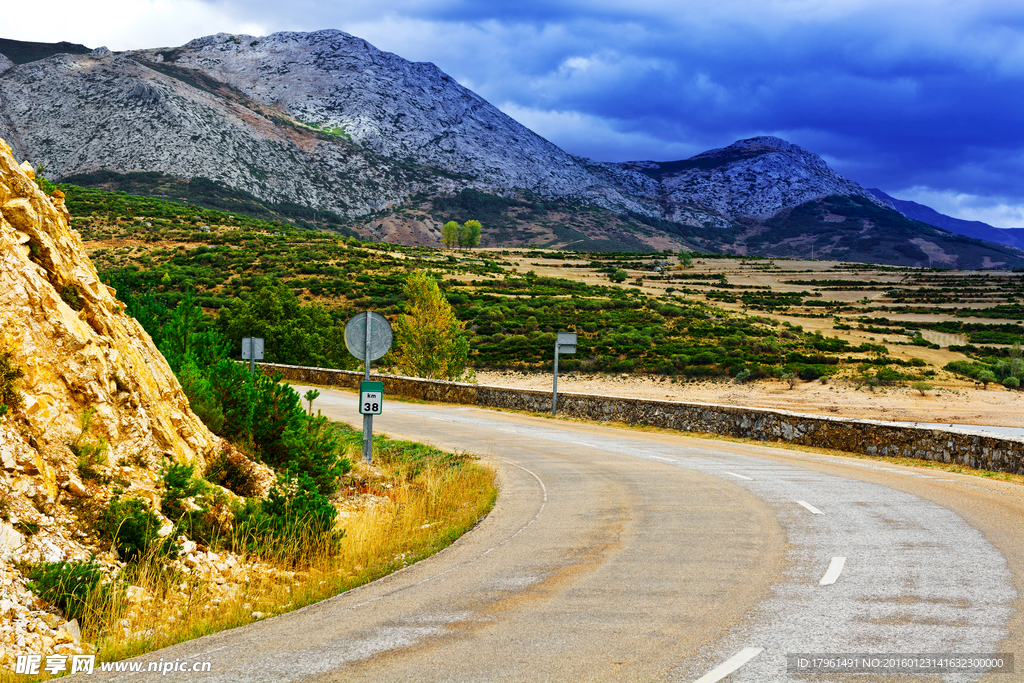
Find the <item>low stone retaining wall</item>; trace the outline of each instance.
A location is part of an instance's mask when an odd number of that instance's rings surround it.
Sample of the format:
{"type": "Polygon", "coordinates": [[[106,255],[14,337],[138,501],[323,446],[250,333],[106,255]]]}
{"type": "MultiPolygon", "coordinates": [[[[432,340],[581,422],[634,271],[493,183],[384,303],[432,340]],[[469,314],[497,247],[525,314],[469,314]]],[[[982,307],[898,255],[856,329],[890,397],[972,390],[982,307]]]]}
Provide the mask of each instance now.
{"type": "MultiPolygon", "coordinates": [[[[689,403],[568,393],[559,393],[558,413],[562,415],[591,420],[641,424],[690,432],[714,434],[768,441],[788,442],[861,454],[911,458],[957,464],[994,471],[1024,474],[1024,438],[985,436],[959,429],[938,429],[894,425],[884,422],[802,414],[793,412],[708,404],[689,403]]],[[[383,382],[385,395],[449,403],[457,403],[538,412],[551,412],[551,393],[537,391],[387,375],[372,374],[372,379],[383,382]]],[[[357,388],[363,376],[361,372],[271,364],[258,364],[266,372],[277,372],[290,382],[357,388]]]]}

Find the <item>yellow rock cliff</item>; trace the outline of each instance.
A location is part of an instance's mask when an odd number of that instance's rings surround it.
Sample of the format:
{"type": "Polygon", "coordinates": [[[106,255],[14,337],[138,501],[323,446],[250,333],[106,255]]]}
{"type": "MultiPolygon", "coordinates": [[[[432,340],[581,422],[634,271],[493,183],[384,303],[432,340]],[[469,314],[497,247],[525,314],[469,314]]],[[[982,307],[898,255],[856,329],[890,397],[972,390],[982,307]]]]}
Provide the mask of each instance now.
{"type": "Polygon", "coordinates": [[[175,376],[143,328],[125,313],[113,290],[101,283],[77,232],[70,228],[69,215],[59,191],[48,197],[37,187],[29,164],[19,166],[7,144],[0,140],[0,344],[13,352],[13,361],[25,370],[19,386],[25,404],[0,420],[0,457],[9,484],[26,495],[41,494],[53,500],[62,489],[82,490],[75,471],[76,461],[67,445],[80,435],[79,417],[84,409],[95,409],[91,437],[108,441],[110,464],[126,459],[156,463],[164,456],[197,464],[201,472],[206,459],[220,448],[220,442],[192,412],[175,376]]]}

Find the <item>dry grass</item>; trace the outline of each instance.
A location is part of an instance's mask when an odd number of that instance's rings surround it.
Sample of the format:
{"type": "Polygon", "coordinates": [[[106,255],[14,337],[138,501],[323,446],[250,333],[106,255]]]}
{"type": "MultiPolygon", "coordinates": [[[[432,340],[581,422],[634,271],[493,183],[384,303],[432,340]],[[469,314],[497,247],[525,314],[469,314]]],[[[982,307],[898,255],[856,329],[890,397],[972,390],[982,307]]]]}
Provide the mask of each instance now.
{"type": "MultiPolygon", "coordinates": [[[[375,438],[375,466],[356,470],[355,476],[347,481],[350,492],[359,492],[357,506],[345,505],[338,525],[346,531],[339,545],[302,541],[296,553],[275,553],[290,559],[273,562],[254,556],[239,558],[235,574],[246,579],[222,585],[196,571],[185,573],[153,557],[125,569],[114,587],[94,592],[84,611],[83,642],[96,643],[98,662],[121,660],[198,637],[297,609],[372,581],[440,551],[474,526],[493,506],[497,496],[496,471],[468,455],[444,453],[430,446],[375,438]]],[[[2,671],[0,682],[32,679],[2,671]]]]}

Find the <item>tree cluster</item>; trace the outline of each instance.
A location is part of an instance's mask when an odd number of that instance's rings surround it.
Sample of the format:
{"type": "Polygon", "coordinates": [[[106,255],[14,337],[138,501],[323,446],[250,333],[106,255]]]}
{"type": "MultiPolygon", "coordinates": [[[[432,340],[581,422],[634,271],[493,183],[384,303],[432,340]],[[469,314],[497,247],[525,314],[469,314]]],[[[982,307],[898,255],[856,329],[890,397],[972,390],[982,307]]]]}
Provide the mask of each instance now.
{"type": "Polygon", "coordinates": [[[482,227],[480,222],[476,220],[468,220],[464,224],[460,224],[455,221],[450,221],[443,226],[441,239],[444,245],[451,249],[456,246],[463,247],[475,247],[479,245],[482,227]]]}

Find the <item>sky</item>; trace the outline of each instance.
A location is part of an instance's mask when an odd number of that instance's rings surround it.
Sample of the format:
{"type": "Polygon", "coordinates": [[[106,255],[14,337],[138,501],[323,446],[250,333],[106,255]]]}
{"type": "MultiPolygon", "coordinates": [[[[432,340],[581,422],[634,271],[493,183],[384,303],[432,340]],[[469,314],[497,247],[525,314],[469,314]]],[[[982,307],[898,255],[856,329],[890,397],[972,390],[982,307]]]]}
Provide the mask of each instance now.
{"type": "Polygon", "coordinates": [[[63,40],[118,50],[182,45],[190,39],[221,32],[267,35],[274,32],[338,28],[409,60],[431,62],[508,114],[571,153],[606,161],[681,159],[755,135],[777,135],[819,154],[840,174],[901,199],[917,201],[949,215],[1003,227],[1024,227],[1024,1],[1006,0],[520,0],[505,3],[479,0],[253,0],[50,0],[43,9],[26,2],[5,9],[0,37],[56,43],[63,40]]]}

